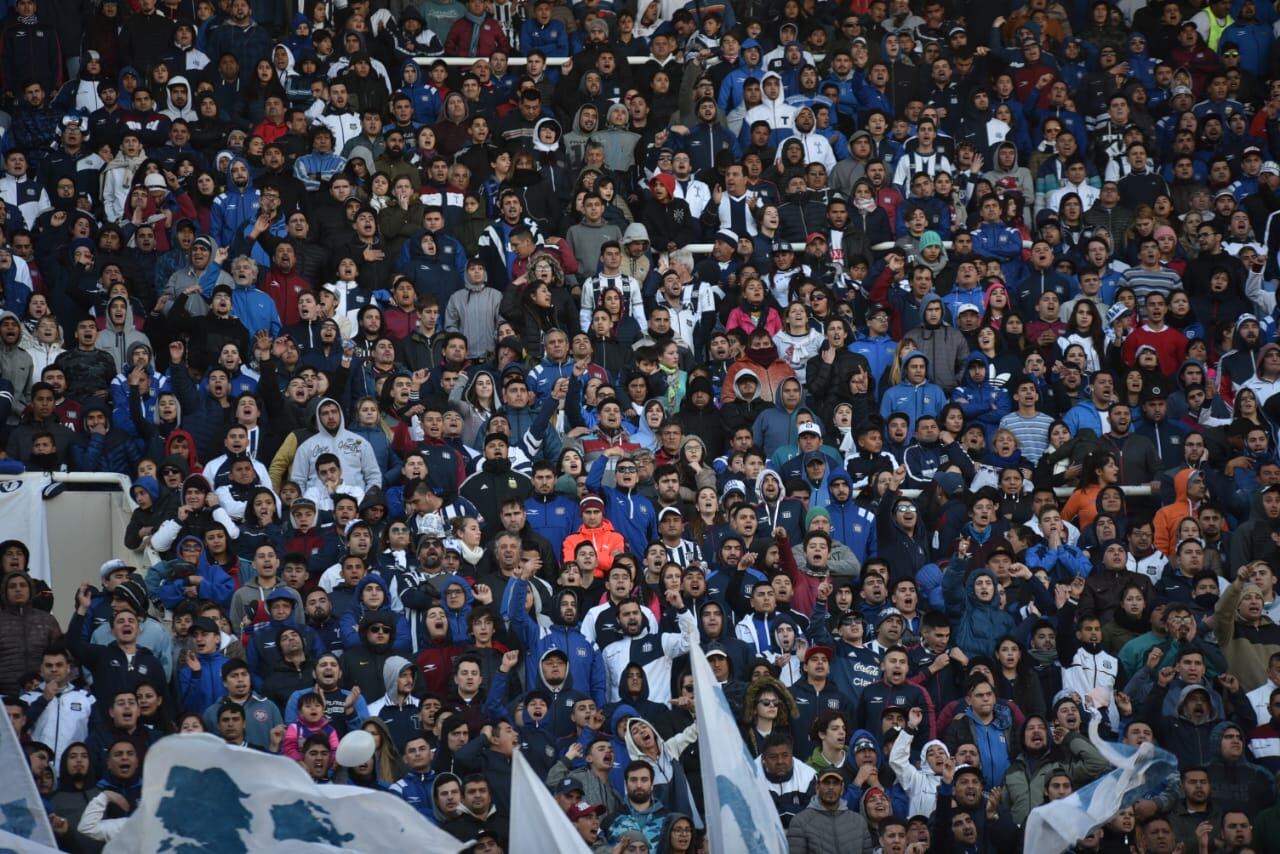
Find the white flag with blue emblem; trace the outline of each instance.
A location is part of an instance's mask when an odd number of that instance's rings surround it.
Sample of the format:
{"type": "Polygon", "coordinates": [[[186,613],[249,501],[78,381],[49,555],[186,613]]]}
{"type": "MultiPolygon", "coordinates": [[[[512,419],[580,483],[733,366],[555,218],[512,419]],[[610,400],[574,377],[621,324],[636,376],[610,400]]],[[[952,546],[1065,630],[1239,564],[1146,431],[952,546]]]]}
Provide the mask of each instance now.
{"type": "Polygon", "coordinates": [[[25,755],[7,714],[0,728],[0,852],[12,851],[33,852],[57,851],[57,843],[25,755]]]}
{"type": "Polygon", "coordinates": [[[402,854],[407,851],[457,854],[464,845],[422,817],[414,807],[388,792],[343,785],[317,785],[298,763],[282,756],[230,745],[208,734],[186,734],[164,737],[147,751],[140,805],[105,849],[106,854],[173,851],[216,852],[220,854],[354,852],[365,854],[402,854]]]}
{"type": "Polygon", "coordinates": [[[705,820],[712,854],[786,854],[789,850],[784,829],[760,770],[746,749],[730,706],[695,637],[691,640],[690,659],[694,684],[699,751],[705,806],[705,820]]]}
{"type": "Polygon", "coordinates": [[[1061,854],[1087,835],[1094,828],[1106,823],[1123,809],[1139,800],[1150,797],[1162,790],[1169,776],[1177,773],[1177,760],[1172,754],[1147,742],[1137,748],[1121,743],[1108,742],[1099,736],[1096,716],[1089,725],[1090,740],[1102,755],[1115,769],[1065,798],[1039,806],[1031,811],[1027,820],[1024,850],[1041,854],[1061,854]]]}

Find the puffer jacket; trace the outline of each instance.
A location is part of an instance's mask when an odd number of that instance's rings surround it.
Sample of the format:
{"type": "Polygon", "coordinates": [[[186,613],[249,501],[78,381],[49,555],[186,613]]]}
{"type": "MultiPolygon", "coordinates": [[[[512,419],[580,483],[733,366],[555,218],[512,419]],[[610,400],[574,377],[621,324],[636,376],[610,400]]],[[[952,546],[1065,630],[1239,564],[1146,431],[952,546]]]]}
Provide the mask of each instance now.
{"type": "Polygon", "coordinates": [[[787,829],[787,841],[791,852],[813,854],[870,854],[876,847],[865,819],[859,814],[850,810],[842,798],[833,811],[823,807],[815,794],[806,809],[794,816],[787,829]]]}
{"type": "Polygon", "coordinates": [[[962,561],[953,559],[949,564],[943,578],[943,589],[947,615],[958,628],[956,634],[956,643],[969,657],[994,655],[996,641],[1003,635],[1013,632],[1016,623],[1012,615],[1000,608],[998,600],[998,584],[993,573],[985,569],[978,570],[965,579],[962,561]],[[980,601],[975,592],[975,581],[981,577],[988,577],[996,588],[996,598],[986,603],[980,601]]]}
{"type": "MultiPolygon", "coordinates": [[[[16,695],[21,677],[26,673],[38,671],[45,649],[57,644],[62,639],[62,631],[56,619],[50,614],[36,608],[31,604],[20,606],[8,604],[6,590],[0,586],[0,693],[16,695]]],[[[36,585],[27,573],[16,573],[28,581],[33,600],[36,592],[36,585]]]]}

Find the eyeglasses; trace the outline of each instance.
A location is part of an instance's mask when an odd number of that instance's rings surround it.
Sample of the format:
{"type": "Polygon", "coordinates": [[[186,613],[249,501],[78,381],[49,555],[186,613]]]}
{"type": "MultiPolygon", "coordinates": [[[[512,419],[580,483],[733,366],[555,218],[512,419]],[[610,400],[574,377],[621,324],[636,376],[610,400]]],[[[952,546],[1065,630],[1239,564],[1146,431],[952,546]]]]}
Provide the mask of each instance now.
{"type": "Polygon", "coordinates": [[[451,589],[446,591],[446,596],[465,595],[465,591],[458,589],[451,589]]]}
{"type": "Polygon", "coordinates": [[[900,504],[895,507],[895,512],[914,512],[916,509],[914,505],[906,504],[900,504]]]}

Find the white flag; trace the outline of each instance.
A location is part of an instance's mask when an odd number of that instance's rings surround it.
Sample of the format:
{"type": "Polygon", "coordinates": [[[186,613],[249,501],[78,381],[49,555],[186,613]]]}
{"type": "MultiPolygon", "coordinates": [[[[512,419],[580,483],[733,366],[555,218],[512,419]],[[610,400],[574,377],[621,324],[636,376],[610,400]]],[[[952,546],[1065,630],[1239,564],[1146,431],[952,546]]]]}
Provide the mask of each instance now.
{"type": "Polygon", "coordinates": [[[1125,744],[1105,741],[1098,734],[1098,720],[1095,716],[1089,726],[1090,740],[1115,769],[1065,798],[1039,806],[1031,811],[1027,819],[1024,851],[1048,854],[1060,854],[1082,839],[1094,828],[1107,822],[1124,808],[1163,789],[1168,776],[1177,770],[1177,760],[1172,754],[1147,742],[1136,748],[1125,744]]]}
{"type": "Polygon", "coordinates": [[[712,854],[786,854],[789,850],[784,829],[759,768],[748,753],[727,700],[696,639],[691,640],[690,659],[694,684],[699,750],[705,807],[705,820],[712,854]]]}
{"type": "Polygon", "coordinates": [[[44,477],[15,477],[0,480],[0,541],[15,539],[26,544],[29,551],[28,573],[37,580],[52,584],[48,541],[46,509],[42,490],[47,481],[44,477]]]}
{"type": "Polygon", "coordinates": [[[563,854],[590,854],[590,850],[543,782],[518,749],[514,754],[512,768],[511,810],[512,820],[508,854],[544,854],[553,851],[563,854]]]}
{"type": "Polygon", "coordinates": [[[361,852],[365,854],[403,854],[407,851],[456,854],[464,845],[423,818],[413,807],[391,793],[341,785],[316,785],[298,763],[281,756],[228,745],[220,739],[205,733],[164,737],[147,751],[140,806],[106,847],[107,854],[166,851],[248,854],[252,852],[361,852]]]}
{"type": "Polygon", "coordinates": [[[28,762],[10,721],[6,714],[0,728],[0,835],[0,850],[31,851],[56,850],[57,844],[28,762]],[[15,839],[20,840],[23,844],[15,844],[15,839]]]}

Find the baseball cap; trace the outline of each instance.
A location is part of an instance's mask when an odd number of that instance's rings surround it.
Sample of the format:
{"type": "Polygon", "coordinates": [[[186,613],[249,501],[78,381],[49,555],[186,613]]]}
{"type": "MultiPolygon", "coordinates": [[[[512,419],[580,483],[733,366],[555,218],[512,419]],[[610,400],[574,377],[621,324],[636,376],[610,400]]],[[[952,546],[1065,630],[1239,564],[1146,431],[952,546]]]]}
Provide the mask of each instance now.
{"type": "Polygon", "coordinates": [[[957,317],[967,312],[971,312],[981,314],[980,309],[975,305],[971,303],[963,303],[958,306],[956,313],[957,317]]]}
{"type": "Polygon", "coordinates": [[[677,507],[663,507],[658,513],[658,521],[662,521],[666,517],[672,515],[682,518],[682,513],[677,507]]]}
{"type": "Polygon", "coordinates": [[[575,791],[586,794],[583,785],[572,777],[564,777],[556,787],[555,793],[561,795],[568,794],[575,791]]]}
{"type": "Polygon", "coordinates": [[[1132,313],[1132,309],[1122,303],[1116,303],[1107,310],[1106,317],[1106,322],[1108,326],[1113,324],[1132,313]]]}
{"type": "MultiPolygon", "coordinates": [[[[572,806],[567,812],[567,816],[571,822],[590,815],[603,815],[606,811],[606,807],[602,805],[594,805],[580,801],[572,806]]],[[[579,785],[578,790],[582,790],[579,785]]]]}
{"type": "Polygon", "coordinates": [[[810,232],[806,238],[806,243],[811,243],[817,240],[827,241],[827,239],[825,235],[819,232],[810,232]]]}
{"type": "Polygon", "coordinates": [[[797,435],[805,435],[807,434],[821,436],[822,434],[821,428],[813,422],[807,422],[800,425],[797,429],[797,435]]]}
{"type": "Polygon", "coordinates": [[[815,645],[810,647],[805,651],[804,658],[804,662],[807,663],[812,655],[818,654],[825,655],[829,662],[834,658],[834,652],[831,647],[823,645],[815,645]]]}
{"type": "Polygon", "coordinates": [[[870,738],[864,736],[854,741],[853,748],[854,752],[865,749],[876,750],[878,749],[876,743],[870,738]]]}
{"type": "Polygon", "coordinates": [[[144,187],[149,190],[152,189],[167,189],[167,185],[164,177],[157,173],[151,173],[146,176],[144,180],[144,187]]]}
{"type": "Polygon", "coordinates": [[[106,579],[111,574],[119,570],[128,570],[132,571],[133,568],[120,559],[113,559],[107,561],[100,566],[100,575],[102,579],[106,579]]]}
{"type": "Polygon", "coordinates": [[[219,627],[211,618],[205,617],[201,617],[194,620],[192,624],[192,632],[205,632],[219,634],[221,633],[219,627]]]}
{"type": "Polygon", "coordinates": [[[1260,174],[1267,174],[1280,175],[1280,165],[1275,161],[1269,160],[1264,162],[1260,170],[1260,174]]]}

